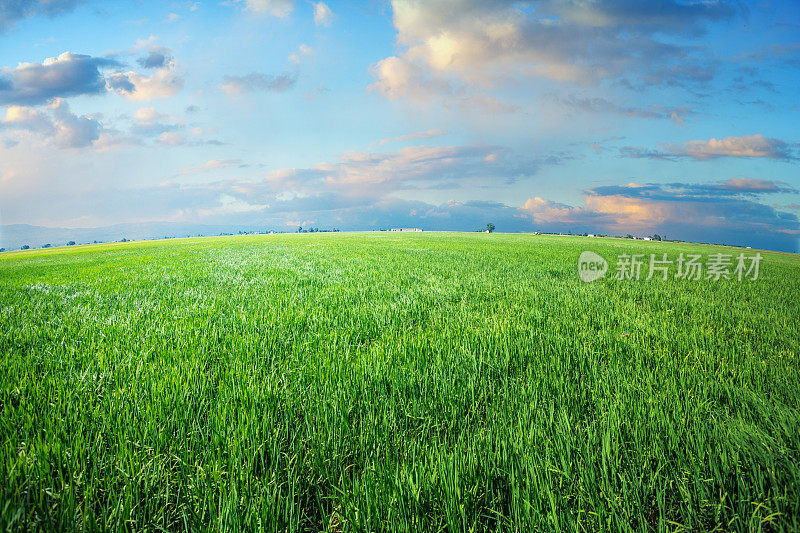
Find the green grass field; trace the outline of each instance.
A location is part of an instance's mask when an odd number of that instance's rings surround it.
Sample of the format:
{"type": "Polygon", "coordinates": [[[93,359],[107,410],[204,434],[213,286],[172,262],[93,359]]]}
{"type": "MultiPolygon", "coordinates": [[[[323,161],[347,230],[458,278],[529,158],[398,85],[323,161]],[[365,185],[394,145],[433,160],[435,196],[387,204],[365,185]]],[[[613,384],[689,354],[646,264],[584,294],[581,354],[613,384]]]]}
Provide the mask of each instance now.
{"type": "Polygon", "coordinates": [[[576,275],[579,252],[592,249],[612,262],[618,253],[740,252],[729,248],[670,243],[525,235],[372,233],[247,236],[85,246],[0,254],[0,527],[4,530],[137,530],[396,531],[799,530],[800,522],[800,256],[765,252],[757,281],[603,280],[583,284],[576,275]]]}

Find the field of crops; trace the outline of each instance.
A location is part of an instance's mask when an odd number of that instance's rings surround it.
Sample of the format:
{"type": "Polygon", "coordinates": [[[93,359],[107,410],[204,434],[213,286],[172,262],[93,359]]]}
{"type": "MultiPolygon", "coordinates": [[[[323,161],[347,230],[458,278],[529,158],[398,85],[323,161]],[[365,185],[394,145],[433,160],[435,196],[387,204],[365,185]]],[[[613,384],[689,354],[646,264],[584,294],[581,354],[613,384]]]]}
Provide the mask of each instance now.
{"type": "Polygon", "coordinates": [[[0,530],[191,529],[291,531],[650,530],[799,530],[800,518],[800,256],[764,252],[758,280],[616,280],[610,276],[588,284],[577,279],[577,260],[582,250],[593,250],[613,263],[619,253],[740,253],[738,249],[685,244],[530,235],[345,233],[222,237],[85,246],[0,254],[0,530]]]}

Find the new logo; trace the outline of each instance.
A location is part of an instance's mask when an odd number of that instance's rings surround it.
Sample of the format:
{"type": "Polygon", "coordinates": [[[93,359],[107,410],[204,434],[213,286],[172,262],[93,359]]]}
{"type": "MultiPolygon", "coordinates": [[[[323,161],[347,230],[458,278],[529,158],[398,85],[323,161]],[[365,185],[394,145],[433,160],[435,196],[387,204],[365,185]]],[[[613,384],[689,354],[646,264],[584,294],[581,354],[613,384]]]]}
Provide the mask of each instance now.
{"type": "Polygon", "coordinates": [[[589,251],[583,251],[578,260],[578,270],[579,278],[585,282],[592,282],[605,276],[608,269],[608,264],[606,260],[595,252],[589,251]]]}

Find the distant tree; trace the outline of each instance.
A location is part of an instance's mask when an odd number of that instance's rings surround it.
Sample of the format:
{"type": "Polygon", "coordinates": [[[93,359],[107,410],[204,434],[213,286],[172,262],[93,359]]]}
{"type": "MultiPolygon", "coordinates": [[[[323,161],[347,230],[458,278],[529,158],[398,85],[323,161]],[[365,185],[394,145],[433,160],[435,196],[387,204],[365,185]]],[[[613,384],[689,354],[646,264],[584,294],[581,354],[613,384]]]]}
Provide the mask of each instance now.
{"type": "Polygon", "coordinates": [[[67,246],[74,246],[76,244],[75,241],[70,240],[67,244],[67,246]]]}
{"type": "Polygon", "coordinates": [[[633,236],[630,234],[626,234],[625,238],[628,239],[633,239],[633,236]]]}
{"type": "Polygon", "coordinates": [[[30,246],[26,244],[21,247],[21,250],[26,250],[30,249],[30,246]]]}
{"type": "Polygon", "coordinates": [[[126,238],[122,238],[119,242],[128,242],[130,241],[126,238]]]}
{"type": "Polygon", "coordinates": [[[50,248],[52,245],[49,243],[42,245],[42,248],[50,248]]]}
{"type": "Polygon", "coordinates": [[[4,252],[5,250],[5,248],[0,248],[0,252],[4,252]]]}
{"type": "Polygon", "coordinates": [[[662,237],[658,234],[654,234],[652,237],[653,240],[657,241],[661,241],[662,239],[662,237]]]}
{"type": "Polygon", "coordinates": [[[487,230],[490,234],[491,233],[495,230],[495,225],[492,223],[487,223],[486,228],[486,232],[487,230]]]}
{"type": "Polygon", "coordinates": [[[303,231],[303,230],[302,226],[299,226],[297,230],[297,233],[302,233],[303,231]]]}

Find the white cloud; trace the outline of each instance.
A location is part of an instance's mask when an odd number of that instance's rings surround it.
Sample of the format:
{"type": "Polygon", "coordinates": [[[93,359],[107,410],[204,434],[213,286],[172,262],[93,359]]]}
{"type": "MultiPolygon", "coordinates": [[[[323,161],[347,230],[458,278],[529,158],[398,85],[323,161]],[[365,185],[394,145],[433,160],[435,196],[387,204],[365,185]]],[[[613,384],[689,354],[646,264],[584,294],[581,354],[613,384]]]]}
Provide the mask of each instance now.
{"type": "Polygon", "coordinates": [[[58,99],[50,106],[54,119],[55,132],[54,141],[57,146],[68,148],[79,148],[91,145],[94,141],[98,140],[102,129],[101,124],[93,118],[85,116],[78,116],[72,113],[68,105],[65,101],[58,99]]]}
{"type": "Polygon", "coordinates": [[[371,68],[376,81],[368,87],[368,91],[377,93],[390,100],[395,100],[403,98],[409,98],[417,100],[427,100],[438,95],[449,94],[453,92],[448,82],[430,77],[426,70],[415,63],[401,57],[391,56],[380,61],[371,68]]]}
{"type": "Polygon", "coordinates": [[[245,4],[245,10],[256,15],[266,15],[280,18],[284,18],[290,15],[293,10],[294,4],[293,0],[236,0],[237,2],[245,4]]]}
{"type": "Polygon", "coordinates": [[[313,48],[305,44],[301,44],[298,48],[298,51],[289,55],[288,57],[289,61],[296,65],[300,63],[303,56],[307,56],[313,54],[314,52],[313,48]]]}
{"type": "Polygon", "coordinates": [[[24,1],[4,0],[2,6],[0,6],[0,32],[7,30],[13,26],[17,20],[43,15],[52,17],[66,13],[72,10],[75,6],[79,4],[79,0],[26,0],[24,1]]]}
{"type": "Polygon", "coordinates": [[[160,68],[149,77],[133,71],[113,74],[108,77],[109,88],[117,92],[130,100],[141,101],[172,97],[183,88],[183,79],[168,68],[160,68]]]}
{"type": "Polygon", "coordinates": [[[332,22],[334,17],[333,13],[327,4],[323,2],[314,2],[314,21],[316,26],[329,27],[332,22]]]}
{"type": "Polygon", "coordinates": [[[184,135],[174,132],[165,132],[160,134],[158,138],[158,142],[163,145],[172,147],[185,145],[187,141],[184,135]]]}
{"type": "Polygon", "coordinates": [[[183,128],[182,118],[155,111],[157,110],[152,107],[142,107],[135,111],[133,117],[133,124],[131,130],[133,133],[146,136],[155,135],[168,131],[183,128]]]}
{"type": "Polygon", "coordinates": [[[205,163],[198,165],[182,167],[179,172],[179,175],[186,175],[220,169],[234,167],[240,167],[244,165],[241,159],[213,159],[205,162],[205,163]]]}
{"type": "Polygon", "coordinates": [[[0,128],[12,130],[30,135],[32,139],[48,145],[60,148],[81,148],[92,146],[100,137],[104,130],[102,125],[96,118],[72,113],[67,102],[57,98],[46,108],[47,112],[21,106],[11,106],[7,108],[5,117],[0,121],[0,128]]]}
{"type": "Polygon", "coordinates": [[[474,87],[490,88],[516,80],[542,79],[591,85],[607,78],[631,75],[651,77],[658,68],[670,68],[679,62],[681,69],[652,83],[667,83],[676,76],[695,76],[690,38],[700,32],[706,23],[730,18],[734,10],[722,2],[695,2],[687,4],[676,0],[666,0],[657,3],[620,0],[564,1],[534,0],[392,0],[393,17],[400,53],[377,63],[373,71],[376,81],[371,88],[388,98],[428,96],[433,92],[450,98],[474,87]],[[665,36],[682,36],[681,44],[676,44],[665,36]]]}
{"type": "Polygon", "coordinates": [[[51,118],[38,110],[32,108],[21,106],[9,106],[6,110],[6,115],[0,122],[5,128],[12,129],[19,129],[34,132],[51,132],[53,129],[53,124],[51,118]]]}
{"type": "Polygon", "coordinates": [[[268,92],[283,92],[292,88],[295,84],[297,79],[295,75],[291,74],[269,75],[257,72],[253,72],[244,76],[226,76],[223,81],[219,86],[220,90],[229,95],[240,95],[244,93],[257,91],[268,92]]]}
{"type": "Polygon", "coordinates": [[[197,212],[199,215],[204,217],[220,215],[227,215],[245,213],[264,210],[268,207],[265,203],[261,205],[255,204],[251,204],[228,194],[222,194],[219,199],[220,204],[214,207],[205,209],[198,209],[197,212]]]}
{"type": "Polygon", "coordinates": [[[706,160],[721,157],[746,157],[757,158],[788,159],[793,157],[787,144],[777,139],[769,138],[759,134],[740,137],[712,138],[706,141],[701,140],[691,141],[677,147],[676,153],[701,160],[706,160]]]}
{"type": "Polygon", "coordinates": [[[148,76],[132,71],[112,73],[106,77],[107,88],[131,100],[142,101],[172,97],[183,88],[184,83],[183,78],[176,73],[177,65],[169,49],[153,44],[155,37],[144,41],[140,40],[133,49],[140,49],[146,47],[150,48],[148,56],[139,59],[139,63],[142,67],[155,70],[152,75],[148,76]]]}
{"type": "Polygon", "coordinates": [[[765,137],[762,133],[740,137],[712,138],[708,140],[695,140],[677,144],[671,143],[662,143],[663,150],[655,150],[642,147],[626,146],[619,149],[623,155],[634,158],[644,158],[668,160],[675,160],[687,158],[703,161],[724,157],[763,158],[788,161],[797,159],[798,155],[797,146],[778,139],[765,137]]]}

